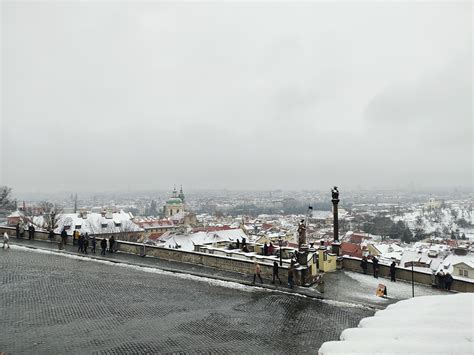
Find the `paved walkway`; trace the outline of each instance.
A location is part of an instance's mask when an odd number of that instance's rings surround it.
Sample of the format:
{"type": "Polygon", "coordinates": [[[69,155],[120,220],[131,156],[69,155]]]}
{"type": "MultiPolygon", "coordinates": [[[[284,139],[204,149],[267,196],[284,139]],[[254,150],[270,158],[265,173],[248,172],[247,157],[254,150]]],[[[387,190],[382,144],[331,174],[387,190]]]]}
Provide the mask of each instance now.
{"type": "MultiPolygon", "coordinates": [[[[315,353],[323,342],[337,339],[343,329],[356,326],[361,318],[373,315],[373,309],[343,305],[280,291],[194,276],[184,273],[171,273],[152,268],[144,268],[124,264],[133,257],[117,253],[102,259],[121,262],[116,264],[99,260],[95,261],[70,253],[62,255],[53,250],[56,246],[45,247],[49,243],[12,240],[12,249],[0,249],[0,317],[2,324],[0,335],[0,350],[10,354],[207,354],[286,354],[315,353]],[[42,249],[28,250],[25,245],[42,246],[42,249]]],[[[184,265],[179,272],[185,268],[192,269],[191,265],[184,265]]]]}

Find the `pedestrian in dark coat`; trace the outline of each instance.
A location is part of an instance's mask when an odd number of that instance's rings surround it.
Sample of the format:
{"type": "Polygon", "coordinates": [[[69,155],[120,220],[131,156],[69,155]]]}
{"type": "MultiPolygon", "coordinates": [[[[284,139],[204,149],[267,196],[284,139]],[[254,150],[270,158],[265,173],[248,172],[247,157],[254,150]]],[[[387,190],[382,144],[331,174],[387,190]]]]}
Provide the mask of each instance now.
{"type": "Polygon", "coordinates": [[[238,238],[236,241],[236,249],[240,249],[240,242],[238,238]]]}
{"type": "Polygon", "coordinates": [[[91,239],[91,243],[92,247],[91,252],[95,254],[96,252],[96,239],[94,235],[91,239]]]}
{"type": "Polygon", "coordinates": [[[445,275],[443,271],[444,270],[440,270],[436,275],[437,281],[437,285],[438,283],[439,288],[444,289],[445,289],[445,275]]]}
{"type": "Polygon", "coordinates": [[[84,243],[82,247],[82,248],[84,252],[84,254],[87,254],[87,248],[89,248],[89,236],[86,232],[86,235],[84,237],[84,243]]]}
{"type": "Polygon", "coordinates": [[[16,238],[19,238],[20,236],[20,225],[18,222],[16,225],[16,238]]]}
{"type": "Polygon", "coordinates": [[[34,234],[35,230],[33,225],[31,223],[28,228],[28,232],[29,238],[30,240],[34,238],[34,234]]]}
{"type": "Polygon", "coordinates": [[[272,283],[273,285],[275,283],[275,279],[276,277],[281,285],[282,283],[279,277],[279,266],[277,262],[275,261],[273,264],[273,279],[272,283]]]}
{"type": "Polygon", "coordinates": [[[368,257],[364,256],[361,261],[361,264],[360,265],[362,269],[364,274],[367,274],[367,270],[368,266],[367,258],[368,257]]]}
{"type": "Polygon", "coordinates": [[[114,236],[111,236],[109,239],[109,252],[112,253],[113,253],[114,249],[113,249],[115,242],[114,236]]]}
{"type": "Polygon", "coordinates": [[[372,260],[373,270],[373,274],[374,278],[378,278],[379,265],[379,261],[376,256],[373,256],[372,260]]]}
{"type": "Polygon", "coordinates": [[[78,252],[83,252],[83,248],[85,239],[83,235],[80,235],[78,241],[78,252]]]}
{"type": "Polygon", "coordinates": [[[107,241],[104,237],[101,241],[101,255],[106,255],[107,241]]]}
{"type": "Polygon", "coordinates": [[[67,239],[67,233],[65,228],[64,227],[61,233],[62,244],[65,245],[66,245],[67,239]]]}
{"type": "Polygon", "coordinates": [[[54,230],[52,229],[50,229],[49,234],[48,236],[51,242],[54,240],[54,230]]]}
{"type": "Polygon", "coordinates": [[[268,255],[268,246],[266,242],[265,241],[263,248],[263,255],[266,256],[268,255]]]}
{"type": "Polygon", "coordinates": [[[394,260],[390,266],[390,273],[391,281],[396,282],[396,262],[395,264],[394,260]]]}
{"type": "Polygon", "coordinates": [[[449,272],[447,272],[444,279],[445,286],[446,290],[450,291],[451,286],[453,282],[453,278],[449,272]]]}

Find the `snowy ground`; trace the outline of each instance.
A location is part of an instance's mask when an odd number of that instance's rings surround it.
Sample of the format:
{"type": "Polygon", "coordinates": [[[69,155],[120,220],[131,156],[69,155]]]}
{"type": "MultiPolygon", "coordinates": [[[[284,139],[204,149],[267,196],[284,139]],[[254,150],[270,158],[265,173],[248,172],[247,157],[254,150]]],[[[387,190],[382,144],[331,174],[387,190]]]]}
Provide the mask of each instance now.
{"type": "MultiPolygon", "coordinates": [[[[412,287],[411,283],[402,281],[392,282],[388,279],[382,278],[375,279],[372,275],[367,275],[346,271],[340,271],[332,273],[325,274],[324,298],[347,302],[369,305],[378,308],[384,308],[389,304],[393,303],[399,300],[410,298],[412,297],[412,287]],[[387,289],[387,297],[383,298],[376,296],[376,290],[379,283],[386,285],[387,289]]],[[[415,297],[419,296],[447,294],[447,292],[436,289],[429,286],[415,284],[415,297]]]]}

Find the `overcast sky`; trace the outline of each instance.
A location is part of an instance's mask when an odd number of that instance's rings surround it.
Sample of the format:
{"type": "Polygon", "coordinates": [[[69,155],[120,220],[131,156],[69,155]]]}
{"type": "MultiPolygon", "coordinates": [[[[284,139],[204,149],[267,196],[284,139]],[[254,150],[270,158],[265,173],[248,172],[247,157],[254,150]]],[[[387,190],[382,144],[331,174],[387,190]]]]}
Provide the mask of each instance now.
{"type": "Polygon", "coordinates": [[[189,189],[210,188],[245,189],[326,189],[335,184],[343,188],[472,187],[473,169],[472,53],[472,4],[468,2],[367,2],[263,3],[77,2],[2,2],[1,182],[19,192],[74,191],[95,191],[119,189],[171,189],[175,183],[189,189]]]}

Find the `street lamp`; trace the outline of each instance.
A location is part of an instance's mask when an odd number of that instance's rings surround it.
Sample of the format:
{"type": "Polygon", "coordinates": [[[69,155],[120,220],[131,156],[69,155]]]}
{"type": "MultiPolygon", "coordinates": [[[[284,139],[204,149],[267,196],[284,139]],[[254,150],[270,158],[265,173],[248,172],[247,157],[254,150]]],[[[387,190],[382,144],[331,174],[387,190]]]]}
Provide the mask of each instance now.
{"type": "Polygon", "coordinates": [[[279,251],[280,255],[280,266],[282,266],[282,238],[280,235],[278,240],[280,249],[279,251]]]}

